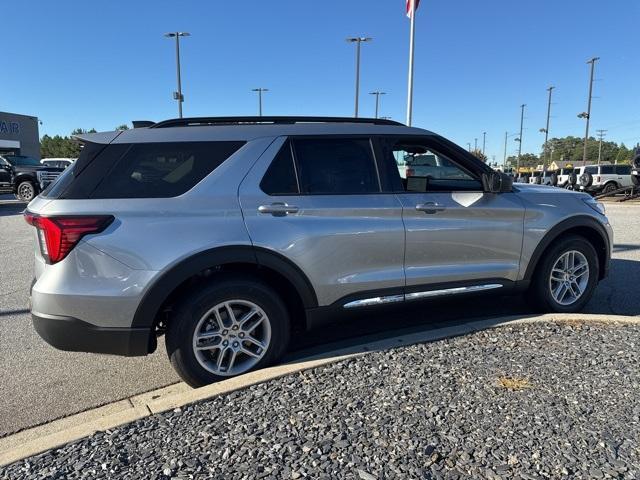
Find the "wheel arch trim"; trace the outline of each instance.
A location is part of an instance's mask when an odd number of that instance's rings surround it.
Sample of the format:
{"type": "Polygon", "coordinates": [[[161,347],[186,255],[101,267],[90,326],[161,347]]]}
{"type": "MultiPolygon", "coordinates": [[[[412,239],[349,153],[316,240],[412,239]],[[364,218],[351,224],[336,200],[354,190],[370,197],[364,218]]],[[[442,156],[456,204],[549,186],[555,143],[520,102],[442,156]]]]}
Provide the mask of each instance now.
{"type": "Polygon", "coordinates": [[[535,249],[528,263],[523,279],[525,281],[530,281],[544,253],[554,241],[562,235],[578,228],[586,228],[591,230],[599,235],[604,244],[605,248],[605,252],[597,252],[600,262],[600,279],[604,278],[607,274],[611,251],[611,247],[608,235],[605,228],[599,221],[588,215],[580,215],[563,220],[549,230],[538,244],[535,249]],[[601,253],[604,253],[604,258],[601,258],[601,253]]]}
{"type": "Polygon", "coordinates": [[[271,269],[287,279],[294,287],[298,293],[305,309],[317,307],[317,297],[310,281],[300,268],[290,260],[275,252],[261,248],[248,246],[227,246],[214,248],[200,252],[184,259],[165,272],[157,279],[152,284],[144,294],[133,318],[132,327],[148,327],[152,326],[163,304],[171,293],[185,281],[206,269],[227,264],[240,263],[250,264],[271,269]]]}

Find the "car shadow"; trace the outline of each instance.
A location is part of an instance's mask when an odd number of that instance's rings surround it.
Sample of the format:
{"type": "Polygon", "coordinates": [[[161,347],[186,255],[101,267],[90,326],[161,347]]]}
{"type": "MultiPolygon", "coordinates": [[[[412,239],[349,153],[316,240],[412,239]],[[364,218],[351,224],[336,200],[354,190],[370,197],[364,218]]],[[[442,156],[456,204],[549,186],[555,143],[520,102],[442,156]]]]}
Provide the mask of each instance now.
{"type": "Polygon", "coordinates": [[[614,244],[613,249],[613,253],[625,252],[632,251],[640,250],[640,245],[636,244],[614,244]]]}
{"type": "Polygon", "coordinates": [[[471,295],[464,298],[432,300],[397,308],[386,308],[378,312],[347,315],[324,327],[294,336],[287,361],[301,356],[320,355],[326,352],[350,347],[359,344],[405,335],[461,325],[472,322],[511,315],[529,316],[535,313],[525,301],[522,295],[512,296],[493,295],[480,297],[471,295]]]}
{"type": "Polygon", "coordinates": [[[620,315],[640,316],[640,294],[638,288],[640,284],[640,261],[624,259],[612,259],[608,276],[597,287],[593,297],[584,309],[584,313],[596,313],[620,315]]]}

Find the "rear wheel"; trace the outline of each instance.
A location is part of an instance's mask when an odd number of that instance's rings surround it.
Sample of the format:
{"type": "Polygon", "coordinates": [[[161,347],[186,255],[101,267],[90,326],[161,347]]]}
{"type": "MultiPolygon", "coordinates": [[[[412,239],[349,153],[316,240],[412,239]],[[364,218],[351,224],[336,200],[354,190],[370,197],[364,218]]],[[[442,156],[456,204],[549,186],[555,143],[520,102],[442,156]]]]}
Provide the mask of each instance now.
{"type": "Polygon", "coordinates": [[[608,183],[604,186],[603,193],[608,194],[618,189],[619,189],[619,187],[616,182],[611,182],[609,183],[608,183]]]}
{"type": "Polygon", "coordinates": [[[174,309],[175,313],[169,323],[166,336],[167,353],[173,366],[184,381],[193,387],[201,386],[267,366],[277,361],[285,351],[289,340],[289,317],[286,307],[276,292],[261,282],[237,277],[216,282],[187,297],[174,309]]]}
{"type": "Polygon", "coordinates": [[[534,308],[545,311],[570,313],[580,311],[592,296],[599,277],[599,267],[597,254],[593,246],[585,238],[577,236],[568,236],[558,240],[555,246],[546,252],[534,275],[529,292],[529,298],[534,308]]]}
{"type": "Polygon", "coordinates": [[[30,202],[36,195],[36,189],[33,183],[29,181],[22,181],[18,186],[16,196],[18,199],[26,202],[30,202]]]}

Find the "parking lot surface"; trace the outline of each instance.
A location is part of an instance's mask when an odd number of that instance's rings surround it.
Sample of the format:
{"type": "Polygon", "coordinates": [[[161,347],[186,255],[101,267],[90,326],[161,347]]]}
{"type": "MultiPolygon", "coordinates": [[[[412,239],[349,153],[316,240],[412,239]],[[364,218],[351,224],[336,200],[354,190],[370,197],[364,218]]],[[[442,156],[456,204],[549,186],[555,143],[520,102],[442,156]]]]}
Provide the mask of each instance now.
{"type": "Polygon", "coordinates": [[[331,479],[432,478],[436,479],[639,478],[640,459],[637,396],[640,392],[639,352],[640,326],[627,324],[589,324],[573,322],[512,325],[455,338],[378,352],[277,379],[233,393],[140,420],[13,464],[3,474],[11,478],[63,477],[68,478],[262,478],[275,479],[322,478],[331,479]]]}
{"type": "MultiPolygon", "coordinates": [[[[129,358],[57,351],[41,340],[31,327],[28,303],[28,290],[33,274],[32,231],[20,214],[25,205],[0,197],[0,361],[3,367],[0,371],[0,384],[4,387],[0,393],[0,436],[179,381],[167,360],[162,341],[155,353],[147,357],[129,358]]],[[[294,340],[293,350],[320,350],[355,341],[362,336],[393,336],[399,331],[436,327],[480,317],[527,313],[529,309],[520,298],[488,297],[469,301],[459,300],[426,304],[389,314],[355,319],[344,325],[304,335],[294,340]]],[[[615,248],[610,277],[599,286],[594,297],[586,308],[586,312],[640,315],[640,296],[636,293],[640,281],[640,205],[607,204],[608,213],[615,232],[615,248]]]]}

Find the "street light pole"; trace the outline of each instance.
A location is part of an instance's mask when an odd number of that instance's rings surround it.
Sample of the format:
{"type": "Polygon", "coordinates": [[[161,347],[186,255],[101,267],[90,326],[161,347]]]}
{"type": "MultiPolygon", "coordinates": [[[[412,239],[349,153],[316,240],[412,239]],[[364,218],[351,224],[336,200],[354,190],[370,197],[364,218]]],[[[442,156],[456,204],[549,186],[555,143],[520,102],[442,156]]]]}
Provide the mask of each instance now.
{"type": "Polygon", "coordinates": [[[174,98],[178,103],[178,108],[179,118],[183,118],[182,108],[182,104],[184,100],[184,97],[182,93],[181,82],[181,76],[180,53],[180,37],[190,36],[190,33],[186,32],[171,32],[163,35],[168,38],[175,38],[176,54],[176,61],[177,83],[177,92],[174,92],[174,98]]]}
{"type": "Polygon", "coordinates": [[[385,95],[386,93],[387,92],[377,91],[373,91],[375,92],[370,92],[370,95],[375,95],[375,116],[376,120],[378,118],[379,110],[379,99],[380,95],[385,95]]]}
{"type": "Polygon", "coordinates": [[[478,138],[475,138],[474,141],[474,151],[477,152],[478,150],[478,145],[477,147],[478,142],[478,138]]]}
{"type": "Polygon", "coordinates": [[[251,90],[258,93],[259,114],[259,116],[262,116],[262,92],[266,92],[270,91],[266,88],[255,88],[251,90]]]}
{"type": "Polygon", "coordinates": [[[468,147],[468,151],[471,152],[471,145],[468,141],[467,143],[468,147]]]}
{"type": "Polygon", "coordinates": [[[486,139],[486,135],[487,131],[483,132],[483,139],[482,154],[485,155],[486,139]]]}
{"type": "Polygon", "coordinates": [[[589,131],[592,97],[594,74],[595,64],[599,59],[599,57],[594,57],[586,63],[591,65],[590,72],[589,92],[588,99],[588,103],[587,112],[580,113],[578,116],[586,119],[586,126],[584,143],[583,156],[583,166],[586,165],[587,159],[587,148],[589,131]]]}
{"type": "Polygon", "coordinates": [[[355,111],[354,115],[357,119],[359,111],[359,99],[360,77],[360,68],[361,46],[361,42],[368,42],[373,39],[370,37],[350,37],[345,40],[350,43],[356,43],[356,67],[355,90],[355,111]]]}
{"type": "Polygon", "coordinates": [[[551,100],[552,96],[552,92],[555,87],[550,85],[547,89],[548,93],[548,106],[547,111],[546,126],[544,130],[545,135],[544,148],[545,155],[544,164],[545,168],[547,164],[547,150],[548,150],[547,146],[549,130],[550,122],[551,100]]]}
{"type": "Polygon", "coordinates": [[[526,105],[527,104],[522,104],[521,107],[521,113],[520,132],[518,141],[519,143],[518,151],[517,164],[517,171],[519,171],[521,157],[522,147],[523,127],[524,113],[526,105]]]}

